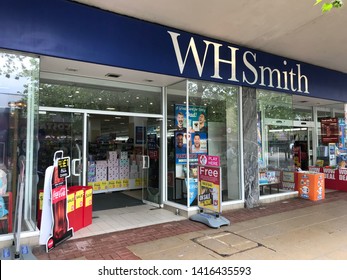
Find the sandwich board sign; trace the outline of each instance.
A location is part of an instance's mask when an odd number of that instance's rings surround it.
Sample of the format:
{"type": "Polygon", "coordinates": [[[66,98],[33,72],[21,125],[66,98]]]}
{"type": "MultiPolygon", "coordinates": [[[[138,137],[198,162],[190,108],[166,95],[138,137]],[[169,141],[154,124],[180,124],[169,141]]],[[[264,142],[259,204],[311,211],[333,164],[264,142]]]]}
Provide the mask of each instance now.
{"type": "Polygon", "coordinates": [[[230,225],[230,221],[220,215],[222,211],[222,172],[220,164],[220,156],[203,155],[199,155],[198,160],[198,201],[199,213],[194,215],[190,217],[191,220],[203,223],[209,226],[214,228],[218,228],[224,225],[230,225]]]}

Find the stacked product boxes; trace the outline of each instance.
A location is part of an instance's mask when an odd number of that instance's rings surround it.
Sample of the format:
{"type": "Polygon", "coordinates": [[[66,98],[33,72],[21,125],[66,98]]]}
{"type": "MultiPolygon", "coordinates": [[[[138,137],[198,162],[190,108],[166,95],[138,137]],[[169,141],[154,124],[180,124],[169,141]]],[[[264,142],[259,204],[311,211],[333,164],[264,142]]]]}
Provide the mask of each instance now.
{"type": "Polygon", "coordinates": [[[119,169],[120,179],[128,179],[129,177],[129,165],[128,152],[124,152],[123,150],[120,154],[120,158],[119,169]]]}
{"type": "Polygon", "coordinates": [[[106,181],[107,179],[107,172],[108,170],[107,161],[96,161],[96,173],[95,171],[96,176],[95,181],[97,182],[102,181],[106,181]]]}
{"type": "Polygon", "coordinates": [[[108,152],[108,158],[107,162],[108,168],[108,181],[115,180],[119,180],[120,178],[119,167],[119,163],[117,151],[112,151],[108,152]]]}
{"type": "Polygon", "coordinates": [[[142,163],[142,155],[133,155],[129,156],[127,151],[122,151],[118,150],[116,151],[109,151],[107,156],[107,160],[91,161],[88,162],[88,185],[93,186],[93,192],[104,192],[109,191],[124,190],[130,188],[139,188],[142,186],[141,173],[139,172],[141,169],[140,167],[142,163]]]}

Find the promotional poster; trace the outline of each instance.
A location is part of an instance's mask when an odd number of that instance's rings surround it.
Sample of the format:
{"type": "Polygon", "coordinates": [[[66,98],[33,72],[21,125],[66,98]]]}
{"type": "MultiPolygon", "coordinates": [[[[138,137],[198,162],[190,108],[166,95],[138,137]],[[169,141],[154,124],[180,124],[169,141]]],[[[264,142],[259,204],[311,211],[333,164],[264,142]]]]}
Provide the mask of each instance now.
{"type": "Polygon", "coordinates": [[[198,206],[201,208],[211,210],[211,211],[221,213],[221,175],[220,160],[218,156],[211,156],[201,155],[199,156],[198,175],[198,206]]]}
{"type": "Polygon", "coordinates": [[[175,161],[176,165],[184,165],[184,169],[187,164],[187,154],[189,151],[189,164],[190,178],[185,178],[186,185],[188,189],[188,205],[191,205],[197,197],[198,190],[197,167],[198,155],[207,155],[208,151],[207,146],[207,130],[208,132],[207,122],[206,107],[202,106],[188,106],[188,117],[187,114],[187,106],[183,104],[175,104],[175,161]]]}
{"type": "Polygon", "coordinates": [[[189,162],[197,162],[198,154],[207,154],[207,135],[208,128],[207,126],[206,107],[202,106],[189,106],[188,111],[190,116],[187,116],[186,110],[187,106],[183,104],[175,104],[175,154],[176,164],[187,164],[187,149],[189,150],[190,158],[189,162]]]}
{"type": "Polygon", "coordinates": [[[321,122],[321,140],[323,144],[334,143],[338,143],[339,141],[339,130],[338,119],[336,118],[325,118],[320,120],[321,122]]]}
{"type": "Polygon", "coordinates": [[[54,164],[46,169],[45,178],[43,205],[40,234],[40,244],[46,245],[46,251],[48,252],[53,249],[66,240],[73,236],[73,229],[69,227],[69,222],[67,212],[67,184],[66,180],[70,175],[70,157],[63,157],[59,158],[56,156],[60,153],[56,151],[54,158],[54,164]]]}
{"type": "Polygon", "coordinates": [[[339,137],[338,148],[343,149],[347,148],[346,147],[346,128],[345,119],[340,118],[339,120],[338,118],[339,126],[339,137]]]}

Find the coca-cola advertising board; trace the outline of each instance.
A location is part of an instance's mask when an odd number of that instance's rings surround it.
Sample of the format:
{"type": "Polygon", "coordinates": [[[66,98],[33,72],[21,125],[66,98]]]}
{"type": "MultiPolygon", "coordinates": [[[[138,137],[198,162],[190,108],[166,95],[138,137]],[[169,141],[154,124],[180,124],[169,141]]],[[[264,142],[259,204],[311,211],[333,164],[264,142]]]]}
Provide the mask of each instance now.
{"type": "Polygon", "coordinates": [[[62,157],[62,151],[59,151],[54,154],[53,166],[48,167],[45,174],[45,178],[44,195],[40,234],[40,244],[46,245],[46,251],[48,252],[53,249],[66,240],[73,236],[73,229],[69,227],[69,224],[67,212],[67,183],[66,179],[70,176],[70,157],[62,157]]]}
{"type": "Polygon", "coordinates": [[[198,206],[201,208],[210,210],[214,212],[220,213],[222,212],[221,205],[221,175],[220,160],[218,156],[200,155],[198,158],[198,206]]]}

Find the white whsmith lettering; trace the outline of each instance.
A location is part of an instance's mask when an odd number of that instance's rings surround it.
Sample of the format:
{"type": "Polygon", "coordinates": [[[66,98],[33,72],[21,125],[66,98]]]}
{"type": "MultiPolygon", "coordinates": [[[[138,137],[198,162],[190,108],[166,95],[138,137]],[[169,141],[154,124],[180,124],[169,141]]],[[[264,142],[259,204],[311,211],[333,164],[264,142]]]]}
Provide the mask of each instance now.
{"type": "MultiPolygon", "coordinates": [[[[171,38],[175,53],[180,73],[183,74],[190,52],[192,55],[200,78],[204,74],[206,59],[209,52],[213,52],[213,59],[214,63],[213,67],[214,73],[209,77],[216,79],[222,79],[226,78],[230,81],[239,82],[237,75],[237,56],[240,51],[239,48],[221,44],[207,40],[202,40],[204,47],[202,56],[199,56],[199,52],[194,37],[191,37],[188,44],[185,48],[186,49],[185,53],[181,53],[181,48],[178,37],[182,34],[170,31],[167,31],[171,38]],[[221,64],[226,64],[230,65],[230,70],[227,77],[222,77],[220,71],[221,64]],[[221,58],[220,55],[222,48],[226,48],[229,55],[229,58],[221,58]]],[[[294,68],[287,66],[288,62],[283,59],[283,66],[288,69],[281,70],[264,65],[254,66],[257,61],[257,53],[250,51],[245,51],[243,54],[242,61],[246,69],[242,73],[242,82],[252,85],[258,84],[266,87],[293,91],[291,92],[305,93],[309,94],[309,80],[307,76],[302,74],[300,63],[296,63],[294,68]]]]}

